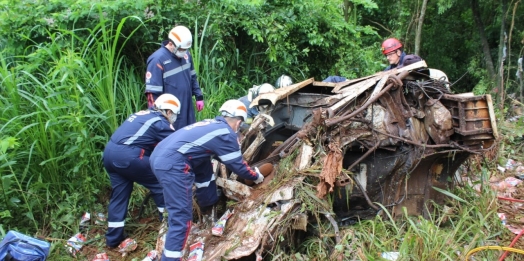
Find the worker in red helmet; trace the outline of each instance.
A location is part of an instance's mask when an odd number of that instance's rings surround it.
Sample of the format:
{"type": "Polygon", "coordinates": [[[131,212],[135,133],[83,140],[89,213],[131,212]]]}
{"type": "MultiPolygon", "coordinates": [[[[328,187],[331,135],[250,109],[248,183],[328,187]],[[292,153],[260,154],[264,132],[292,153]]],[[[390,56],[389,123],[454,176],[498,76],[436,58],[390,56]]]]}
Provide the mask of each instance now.
{"type": "Polygon", "coordinates": [[[386,57],[389,63],[389,64],[384,71],[390,70],[396,68],[400,68],[408,65],[422,60],[420,56],[412,54],[408,55],[403,51],[403,45],[398,39],[394,38],[387,38],[382,44],[382,52],[386,57]]]}

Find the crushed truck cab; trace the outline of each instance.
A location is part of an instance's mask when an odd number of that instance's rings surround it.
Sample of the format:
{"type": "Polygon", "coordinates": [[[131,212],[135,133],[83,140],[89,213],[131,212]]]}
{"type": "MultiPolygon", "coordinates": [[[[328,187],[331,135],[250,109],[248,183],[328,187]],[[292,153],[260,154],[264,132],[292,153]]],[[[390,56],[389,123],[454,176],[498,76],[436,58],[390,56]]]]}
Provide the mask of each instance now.
{"type": "Polygon", "coordinates": [[[409,214],[428,216],[431,209],[429,202],[443,203],[446,196],[433,188],[448,189],[453,185],[456,171],[471,155],[490,153],[498,137],[492,102],[489,95],[476,96],[470,93],[452,94],[449,90],[449,83],[445,77],[431,77],[426,62],[422,61],[408,66],[338,83],[319,82],[310,79],[258,96],[249,106],[266,105],[244,134],[242,148],[244,158],[252,167],[270,163],[275,167],[262,184],[251,186],[221,165],[216,168],[217,183],[226,199],[237,203],[224,208],[235,209],[221,237],[210,236],[205,228],[191,236],[190,240],[205,238],[204,260],[235,260],[243,257],[262,258],[267,251],[272,251],[281,244],[297,245],[310,233],[318,233],[315,229],[321,222],[326,224],[323,234],[328,234],[336,240],[340,240],[339,227],[384,213],[383,208],[394,216],[401,214],[404,206],[409,214]]]}

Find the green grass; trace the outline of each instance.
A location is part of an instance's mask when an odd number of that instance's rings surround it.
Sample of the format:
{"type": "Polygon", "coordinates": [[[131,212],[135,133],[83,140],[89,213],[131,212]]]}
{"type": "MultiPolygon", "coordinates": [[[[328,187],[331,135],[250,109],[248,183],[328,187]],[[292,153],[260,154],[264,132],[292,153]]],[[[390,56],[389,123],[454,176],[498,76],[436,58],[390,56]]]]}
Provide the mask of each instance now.
{"type": "MultiPolygon", "coordinates": [[[[122,54],[123,47],[131,35],[122,35],[121,29],[126,22],[137,17],[128,17],[117,23],[104,19],[95,27],[49,32],[49,44],[34,43],[23,53],[13,53],[7,48],[0,52],[0,187],[0,235],[8,230],[66,240],[77,232],[80,217],[84,211],[104,211],[108,202],[109,180],[101,164],[102,151],[111,134],[129,114],[145,108],[144,88],[142,68],[130,64],[122,54]],[[79,38],[78,33],[88,31],[90,36],[86,39],[79,38]]],[[[353,226],[341,228],[341,243],[337,245],[331,235],[334,231],[329,222],[321,222],[331,203],[332,198],[322,201],[326,205],[320,207],[313,188],[306,186],[300,190],[305,200],[301,210],[315,212],[316,235],[305,239],[300,245],[274,249],[269,256],[276,260],[328,260],[343,256],[344,260],[378,260],[381,252],[400,252],[402,260],[461,260],[469,250],[486,245],[506,245],[513,237],[501,224],[496,214],[497,206],[493,193],[484,190],[481,195],[469,188],[456,188],[447,207],[435,205],[434,215],[429,219],[404,215],[393,220],[388,212],[371,220],[362,221],[353,226]]],[[[216,50],[223,44],[206,42],[207,21],[192,50],[200,84],[204,92],[206,108],[196,116],[200,119],[215,117],[218,108],[224,101],[241,97],[252,84],[259,84],[267,72],[261,71],[255,65],[260,62],[259,53],[239,53],[238,49],[216,50]],[[237,67],[242,67],[249,75],[238,75],[237,67]],[[258,79],[253,83],[248,80],[258,79]]],[[[130,209],[138,208],[147,192],[138,187],[133,194],[130,209]]],[[[492,250],[475,253],[476,260],[496,260],[500,253],[492,250]]],[[[54,244],[52,261],[62,255],[61,240],[54,244]]],[[[506,156],[513,156],[522,150],[521,145],[510,145],[506,156]]],[[[519,260],[517,255],[511,255],[505,260],[519,260]]],[[[278,241],[287,243],[283,237],[278,241]]],[[[103,245],[101,238],[97,244],[103,245]]]]}

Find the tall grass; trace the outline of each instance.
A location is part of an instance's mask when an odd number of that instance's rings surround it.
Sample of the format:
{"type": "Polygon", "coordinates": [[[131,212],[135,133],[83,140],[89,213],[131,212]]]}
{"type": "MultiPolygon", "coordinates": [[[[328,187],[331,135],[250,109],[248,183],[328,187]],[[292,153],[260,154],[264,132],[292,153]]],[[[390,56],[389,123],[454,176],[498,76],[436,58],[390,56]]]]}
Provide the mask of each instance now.
{"type": "Polygon", "coordinates": [[[204,94],[205,108],[203,112],[197,114],[197,120],[212,118],[219,114],[217,110],[226,100],[233,99],[237,99],[244,95],[247,91],[239,82],[238,78],[243,78],[236,72],[240,65],[240,59],[238,49],[228,50],[217,50],[218,42],[211,43],[205,41],[208,30],[208,24],[211,14],[208,14],[200,34],[198,23],[195,23],[194,37],[195,41],[192,50],[194,64],[200,86],[204,94]]]}
{"type": "MultiPolygon", "coordinates": [[[[484,191],[480,194],[468,187],[456,189],[454,196],[446,205],[434,205],[434,211],[429,219],[419,217],[409,216],[404,208],[403,216],[393,219],[391,214],[384,209],[384,213],[371,220],[360,221],[356,225],[340,228],[342,240],[338,245],[325,238],[311,237],[302,243],[300,253],[307,254],[308,260],[375,260],[385,260],[380,258],[382,252],[399,252],[401,260],[463,260],[468,252],[476,247],[488,245],[501,245],[499,238],[507,229],[503,227],[497,215],[497,207],[495,195],[490,191],[484,191]]],[[[475,254],[475,260],[497,260],[500,254],[495,251],[483,251],[475,254]]],[[[507,257],[507,260],[520,260],[521,256],[507,257]]]]}
{"type": "Polygon", "coordinates": [[[90,210],[108,186],[109,182],[101,164],[102,151],[110,135],[127,115],[143,107],[143,84],[134,67],[127,65],[121,51],[127,39],[121,35],[121,29],[129,16],[115,25],[103,19],[94,29],[61,30],[49,34],[50,44],[34,44],[31,53],[20,55],[10,54],[4,50],[0,70],[1,91],[0,104],[2,111],[0,125],[2,137],[15,137],[19,145],[4,153],[7,162],[16,162],[16,164],[0,165],[3,189],[11,193],[1,201],[0,211],[9,211],[8,215],[0,215],[1,224],[4,228],[17,229],[23,232],[34,233],[38,231],[60,238],[63,234],[70,235],[77,230],[76,225],[81,212],[90,210]],[[90,30],[89,39],[80,39],[76,33],[82,30],[90,30]],[[10,178],[3,177],[8,172],[10,178]],[[7,65],[6,60],[14,61],[7,65]]]}

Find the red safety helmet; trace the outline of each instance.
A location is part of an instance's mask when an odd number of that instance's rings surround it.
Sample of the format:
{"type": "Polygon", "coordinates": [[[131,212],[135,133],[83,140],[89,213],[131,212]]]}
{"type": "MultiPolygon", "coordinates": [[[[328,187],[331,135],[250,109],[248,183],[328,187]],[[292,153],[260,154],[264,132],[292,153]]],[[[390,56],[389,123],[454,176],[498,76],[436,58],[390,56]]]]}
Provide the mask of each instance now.
{"type": "Polygon", "coordinates": [[[386,39],[382,44],[382,52],[385,56],[388,52],[389,53],[401,48],[402,46],[401,42],[395,38],[388,38],[390,39],[386,39]]]}

